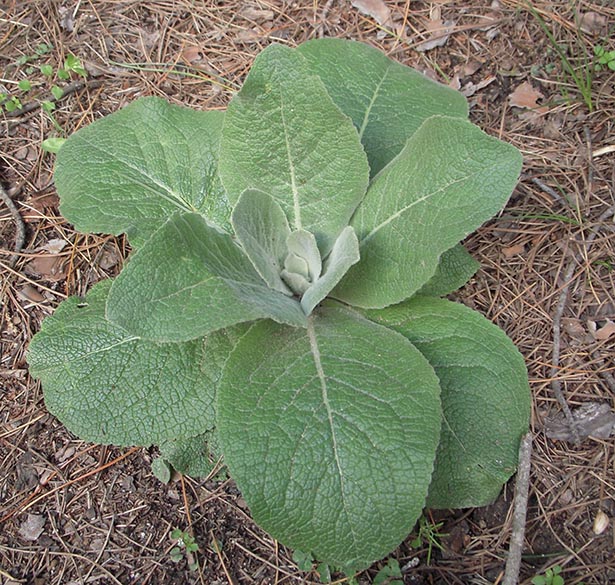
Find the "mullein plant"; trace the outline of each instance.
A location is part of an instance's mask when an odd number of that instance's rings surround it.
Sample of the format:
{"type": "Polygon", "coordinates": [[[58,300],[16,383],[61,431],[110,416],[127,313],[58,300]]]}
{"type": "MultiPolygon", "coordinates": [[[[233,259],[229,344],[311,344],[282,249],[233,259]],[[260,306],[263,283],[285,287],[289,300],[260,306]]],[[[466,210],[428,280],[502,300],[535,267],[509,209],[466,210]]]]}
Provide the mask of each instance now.
{"type": "Polygon", "coordinates": [[[73,134],[58,152],[55,177],[63,215],[81,231],[126,234],[133,250],[120,276],[96,284],[84,298],[68,298],[44,324],[29,347],[30,372],[42,382],[47,408],[81,439],[103,444],[159,446],[163,460],[185,474],[206,475],[220,455],[250,507],[254,520],[280,542],[347,571],[362,569],[386,555],[408,535],[424,508],[478,507],[492,501],[515,470],[520,439],[529,426],[530,396],[524,360],[506,335],[482,315],[443,297],[466,283],[479,266],[459,242],[502,209],[518,180],[522,159],[515,147],[489,136],[469,121],[465,97],[359,42],[320,38],[292,48],[272,44],[257,57],[242,88],[224,111],[197,111],[145,97],[73,134]]]}

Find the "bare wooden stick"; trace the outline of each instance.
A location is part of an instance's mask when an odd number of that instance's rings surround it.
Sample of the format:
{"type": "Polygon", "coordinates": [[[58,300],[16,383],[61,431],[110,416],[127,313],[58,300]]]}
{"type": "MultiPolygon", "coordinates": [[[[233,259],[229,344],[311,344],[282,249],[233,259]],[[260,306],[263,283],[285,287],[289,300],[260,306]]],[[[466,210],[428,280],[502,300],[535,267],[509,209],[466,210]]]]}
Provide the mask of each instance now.
{"type": "Polygon", "coordinates": [[[514,509],[513,513],[511,537],[508,556],[502,585],[517,585],[519,576],[523,547],[529,491],[532,447],[532,435],[529,431],[522,438],[519,450],[519,461],[515,487],[514,509]]]}
{"type": "Polygon", "coordinates": [[[334,0],[327,0],[327,2],[323,8],[320,17],[320,22],[317,29],[318,36],[322,38],[324,35],[324,29],[326,20],[329,12],[333,4],[334,0]]]}
{"type": "Polygon", "coordinates": [[[25,241],[25,226],[20,213],[12,199],[0,184],[0,198],[8,208],[16,224],[16,232],[14,248],[14,252],[9,261],[9,265],[12,269],[16,262],[19,254],[23,248],[25,241]]]}
{"type": "Polygon", "coordinates": [[[572,257],[565,272],[563,288],[560,293],[553,318],[553,344],[551,374],[551,388],[555,396],[563,411],[572,434],[573,439],[575,444],[579,444],[580,440],[577,423],[572,414],[569,406],[563,394],[561,381],[558,378],[560,361],[561,341],[561,320],[565,309],[569,287],[571,283],[576,263],[572,257]]]}

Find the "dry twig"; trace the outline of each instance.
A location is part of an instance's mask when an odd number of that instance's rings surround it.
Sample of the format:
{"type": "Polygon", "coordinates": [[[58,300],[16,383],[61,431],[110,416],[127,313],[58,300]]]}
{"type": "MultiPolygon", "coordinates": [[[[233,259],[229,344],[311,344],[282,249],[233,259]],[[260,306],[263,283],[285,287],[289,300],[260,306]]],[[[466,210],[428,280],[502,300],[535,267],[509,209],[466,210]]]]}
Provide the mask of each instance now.
{"type": "Polygon", "coordinates": [[[0,184],[0,198],[8,208],[16,224],[16,234],[15,239],[14,252],[9,261],[9,267],[14,267],[19,254],[23,248],[25,240],[25,226],[22,218],[15,204],[12,199],[0,184]]]}
{"type": "Polygon", "coordinates": [[[530,479],[532,440],[532,436],[529,431],[522,439],[519,450],[519,464],[515,486],[514,513],[513,512],[511,539],[504,577],[502,585],[516,585],[518,581],[524,538],[530,479]]]}

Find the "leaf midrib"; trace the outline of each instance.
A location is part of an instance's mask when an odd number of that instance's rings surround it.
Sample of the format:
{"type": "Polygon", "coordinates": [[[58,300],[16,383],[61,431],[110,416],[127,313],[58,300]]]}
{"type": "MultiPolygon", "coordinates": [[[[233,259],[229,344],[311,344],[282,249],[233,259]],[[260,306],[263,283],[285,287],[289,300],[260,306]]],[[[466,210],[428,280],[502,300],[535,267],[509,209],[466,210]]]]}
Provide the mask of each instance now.
{"type": "Polygon", "coordinates": [[[346,500],[346,494],[344,478],[341,462],[339,457],[337,439],[333,417],[333,413],[328,396],[327,379],[322,364],[318,343],[314,326],[314,315],[308,317],[307,322],[307,333],[311,351],[321,388],[322,402],[325,407],[332,440],[332,447],[336,466],[340,482],[340,494],[344,513],[348,521],[349,526],[355,541],[358,541],[358,537],[354,531],[348,504],[346,500]]]}
{"type": "Polygon", "coordinates": [[[359,138],[362,140],[363,135],[367,126],[369,122],[369,117],[374,104],[380,93],[381,88],[387,77],[391,68],[390,64],[386,69],[381,79],[378,83],[375,89],[369,104],[365,112],[364,116],[363,121],[359,130],[359,138]]]}
{"type": "Polygon", "coordinates": [[[287,158],[288,160],[292,194],[293,198],[294,223],[296,230],[301,230],[302,228],[300,203],[299,198],[299,194],[296,182],[295,168],[291,152],[291,148],[287,128],[286,118],[284,112],[285,106],[283,97],[280,93],[280,112],[284,134],[287,158]]]}
{"type": "Polygon", "coordinates": [[[386,219],[371,230],[365,237],[361,239],[361,244],[365,243],[373,237],[376,233],[401,216],[416,205],[423,203],[432,197],[437,195],[457,184],[467,181],[472,178],[473,175],[467,175],[444,185],[438,189],[419,198],[395,212],[386,219]]]}
{"type": "MultiPolygon", "coordinates": [[[[141,338],[137,336],[132,336],[98,349],[81,354],[73,358],[67,358],[61,363],[65,364],[69,364],[91,356],[110,351],[125,344],[140,340],[141,338]]],[[[41,372],[52,370],[57,367],[57,363],[56,363],[45,366],[41,366],[31,369],[41,372]]]]}
{"type": "Polygon", "coordinates": [[[190,212],[199,212],[196,208],[188,202],[179,194],[163,183],[140,168],[131,164],[125,160],[117,159],[114,154],[101,147],[101,146],[83,138],[88,147],[104,154],[116,160],[122,165],[134,171],[145,180],[140,186],[151,190],[152,184],[161,189],[162,191],[155,191],[161,198],[183,211],[190,212]],[[152,182],[149,185],[147,181],[152,182]]]}

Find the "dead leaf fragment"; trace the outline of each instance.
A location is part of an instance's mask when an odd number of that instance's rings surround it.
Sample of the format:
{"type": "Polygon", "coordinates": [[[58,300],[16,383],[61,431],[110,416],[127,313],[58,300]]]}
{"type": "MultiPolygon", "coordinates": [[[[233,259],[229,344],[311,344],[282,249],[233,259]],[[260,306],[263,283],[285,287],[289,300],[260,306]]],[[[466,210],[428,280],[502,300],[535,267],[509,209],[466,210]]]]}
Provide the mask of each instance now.
{"type": "Polygon", "coordinates": [[[608,339],[615,334],[615,323],[609,319],[607,319],[605,324],[602,327],[598,328],[595,322],[590,322],[590,328],[592,331],[593,337],[598,341],[603,341],[608,339]]]}
{"type": "Polygon", "coordinates": [[[587,331],[583,323],[578,319],[574,318],[570,318],[564,317],[562,320],[562,325],[563,329],[570,338],[575,341],[580,342],[586,342],[588,336],[587,331]]]}
{"type": "Polygon", "coordinates": [[[594,35],[602,35],[606,33],[608,28],[608,20],[606,16],[592,11],[579,14],[579,25],[581,30],[586,33],[594,35]]]}
{"type": "Polygon", "coordinates": [[[66,240],[58,238],[54,238],[49,240],[46,244],[38,249],[41,251],[47,251],[52,254],[59,254],[64,248],[67,244],[66,240]]]}
{"type": "Polygon", "coordinates": [[[248,20],[257,21],[268,21],[273,20],[274,16],[274,12],[271,10],[263,9],[259,9],[252,7],[246,7],[241,11],[241,15],[248,20]]]}
{"type": "Polygon", "coordinates": [[[21,525],[18,531],[20,537],[25,540],[33,542],[37,540],[42,533],[45,522],[44,516],[37,514],[28,514],[26,519],[21,525]]]}
{"type": "MultiPolygon", "coordinates": [[[[592,437],[606,439],[615,431],[615,414],[611,409],[609,404],[605,403],[590,402],[583,405],[572,411],[572,416],[576,424],[579,438],[584,439],[591,436],[592,437]]],[[[545,433],[548,438],[572,442],[574,441],[574,435],[563,412],[559,412],[553,416],[545,418],[545,433]]]]}
{"type": "Polygon", "coordinates": [[[45,301],[45,297],[33,286],[30,284],[26,284],[23,288],[18,291],[18,296],[23,299],[30,302],[36,303],[40,303],[45,301]]]}
{"type": "Polygon", "coordinates": [[[466,84],[461,90],[461,92],[464,96],[469,97],[473,96],[477,92],[483,89],[488,86],[496,80],[496,76],[490,76],[475,84],[471,81],[466,84]]]}
{"type": "Polygon", "coordinates": [[[521,243],[522,244],[518,244],[508,247],[502,248],[501,251],[505,258],[510,258],[514,256],[522,254],[525,250],[525,245],[521,243]]]}
{"type": "Polygon", "coordinates": [[[68,32],[74,32],[74,15],[73,11],[68,9],[67,7],[61,6],[58,11],[60,18],[60,27],[68,32]]]}
{"type": "Polygon", "coordinates": [[[201,60],[202,58],[201,51],[198,46],[189,46],[184,49],[181,54],[182,59],[188,64],[192,64],[201,60]]]}
{"type": "Polygon", "coordinates": [[[610,519],[608,515],[604,512],[602,510],[598,510],[594,520],[593,526],[593,530],[594,534],[599,535],[603,533],[606,529],[610,523],[610,519]]]}
{"type": "Polygon", "coordinates": [[[42,255],[34,258],[24,266],[24,272],[30,276],[37,276],[45,280],[56,282],[62,280],[66,277],[66,270],[68,262],[68,258],[63,256],[53,255],[42,255]]]}
{"type": "Polygon", "coordinates": [[[509,102],[511,106],[522,108],[531,109],[538,108],[537,100],[545,97],[538,90],[534,89],[530,83],[526,81],[517,87],[509,97],[509,102]]]}
{"type": "Polygon", "coordinates": [[[245,43],[247,44],[255,42],[261,37],[261,33],[258,29],[254,28],[249,29],[243,28],[236,34],[236,40],[241,43],[245,43]]]}
{"type": "Polygon", "coordinates": [[[383,0],[351,0],[351,4],[362,13],[373,18],[378,24],[392,26],[391,13],[383,0]]]}
{"type": "Polygon", "coordinates": [[[415,45],[414,50],[421,52],[425,52],[445,45],[454,29],[455,21],[450,20],[444,21],[440,18],[436,18],[429,21],[426,26],[426,30],[429,34],[427,39],[419,44],[415,45]]]}

